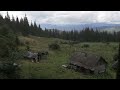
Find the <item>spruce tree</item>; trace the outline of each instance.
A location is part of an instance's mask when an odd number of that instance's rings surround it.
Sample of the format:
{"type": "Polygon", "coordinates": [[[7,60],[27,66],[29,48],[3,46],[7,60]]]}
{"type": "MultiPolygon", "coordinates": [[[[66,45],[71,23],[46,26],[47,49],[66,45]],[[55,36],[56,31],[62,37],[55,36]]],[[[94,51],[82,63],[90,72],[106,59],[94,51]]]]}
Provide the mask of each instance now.
{"type": "Polygon", "coordinates": [[[23,27],[25,36],[29,35],[29,24],[26,14],[25,15],[24,19],[23,23],[24,23],[23,27]]]}
{"type": "Polygon", "coordinates": [[[0,13],[0,26],[4,24],[4,20],[2,15],[0,13]]]}

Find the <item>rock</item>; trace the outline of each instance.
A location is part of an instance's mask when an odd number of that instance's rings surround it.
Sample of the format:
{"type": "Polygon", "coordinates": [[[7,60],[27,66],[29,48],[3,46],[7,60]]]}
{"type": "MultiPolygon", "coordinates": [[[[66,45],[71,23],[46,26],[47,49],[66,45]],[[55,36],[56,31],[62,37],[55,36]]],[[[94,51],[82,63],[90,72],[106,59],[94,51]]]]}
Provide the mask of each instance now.
{"type": "Polygon", "coordinates": [[[67,68],[67,66],[65,65],[63,65],[61,66],[67,68]]]}

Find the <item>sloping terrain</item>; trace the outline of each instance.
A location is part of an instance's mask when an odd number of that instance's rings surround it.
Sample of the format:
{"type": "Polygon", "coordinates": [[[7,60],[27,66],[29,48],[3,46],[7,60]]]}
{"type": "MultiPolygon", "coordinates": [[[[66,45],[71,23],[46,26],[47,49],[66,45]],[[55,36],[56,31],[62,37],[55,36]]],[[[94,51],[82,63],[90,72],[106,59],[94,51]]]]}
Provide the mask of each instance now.
{"type": "MultiPolygon", "coordinates": [[[[115,71],[112,70],[111,65],[113,62],[113,56],[117,51],[118,43],[111,43],[108,45],[105,44],[107,43],[86,43],[90,45],[90,47],[86,48],[82,48],[82,45],[85,44],[85,43],[82,43],[76,44],[71,47],[67,44],[60,44],[61,50],[59,51],[53,51],[48,49],[48,44],[49,44],[55,41],[65,41],[63,40],[52,38],[48,38],[40,37],[30,36],[28,37],[19,37],[21,41],[26,42],[26,41],[29,42],[30,49],[34,51],[35,52],[43,50],[47,50],[49,53],[48,57],[41,60],[40,63],[35,63],[31,62],[28,60],[21,60],[22,62],[21,70],[22,68],[21,74],[21,78],[30,79],[28,78],[37,79],[114,79],[115,77],[115,71]],[[73,70],[62,67],[62,65],[67,65],[69,63],[69,59],[71,55],[74,51],[87,51],[95,53],[95,54],[100,55],[104,57],[108,63],[108,65],[107,72],[103,74],[99,75],[93,75],[85,74],[81,72],[77,72],[73,70]],[[116,50],[115,48],[116,46],[116,50]]],[[[23,50],[27,47],[23,46],[18,47],[23,50]]]]}

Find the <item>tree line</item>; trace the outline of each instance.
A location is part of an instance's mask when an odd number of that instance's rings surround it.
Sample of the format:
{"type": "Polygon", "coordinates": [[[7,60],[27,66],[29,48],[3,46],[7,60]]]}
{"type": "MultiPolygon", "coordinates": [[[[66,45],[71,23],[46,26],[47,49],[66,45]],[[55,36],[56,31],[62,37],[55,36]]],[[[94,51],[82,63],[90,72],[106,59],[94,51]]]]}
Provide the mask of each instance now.
{"type": "Polygon", "coordinates": [[[8,25],[13,31],[15,33],[25,36],[31,35],[43,37],[47,37],[58,38],[68,40],[70,40],[84,42],[118,42],[120,39],[120,30],[119,32],[115,32],[115,31],[112,33],[110,33],[106,31],[101,31],[96,28],[96,30],[93,30],[93,28],[86,27],[85,29],[79,31],[77,30],[65,31],[65,30],[63,31],[55,29],[47,29],[43,30],[40,25],[41,24],[37,25],[36,22],[29,24],[26,14],[24,18],[19,19],[18,17],[14,18],[14,17],[13,15],[11,20],[10,17],[7,11],[7,14],[4,19],[2,15],[0,15],[0,26],[3,25],[8,25]]]}

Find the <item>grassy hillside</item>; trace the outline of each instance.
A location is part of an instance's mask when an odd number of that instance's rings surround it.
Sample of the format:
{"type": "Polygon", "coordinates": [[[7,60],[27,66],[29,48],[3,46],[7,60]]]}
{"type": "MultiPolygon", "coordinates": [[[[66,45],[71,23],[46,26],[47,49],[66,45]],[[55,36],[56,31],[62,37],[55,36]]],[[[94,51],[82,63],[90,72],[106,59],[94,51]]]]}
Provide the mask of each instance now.
{"type": "MultiPolygon", "coordinates": [[[[22,68],[21,74],[21,78],[28,79],[30,78],[35,79],[114,79],[115,77],[115,71],[112,70],[111,65],[113,61],[113,56],[117,51],[116,47],[118,47],[118,43],[111,43],[108,45],[105,43],[87,43],[91,46],[88,48],[82,48],[81,46],[86,43],[82,43],[76,44],[74,46],[70,48],[71,47],[67,44],[60,44],[61,48],[61,50],[59,51],[52,51],[48,49],[48,44],[49,44],[57,40],[58,41],[65,41],[63,40],[52,38],[46,38],[40,37],[31,36],[27,37],[19,37],[21,41],[23,41],[24,44],[27,40],[28,43],[29,41],[30,47],[34,52],[42,50],[47,50],[49,51],[49,55],[48,55],[47,59],[43,59],[40,63],[33,63],[28,60],[20,60],[22,61],[22,65],[21,70],[22,68]],[[62,65],[66,65],[68,64],[70,55],[75,51],[87,51],[95,53],[102,56],[108,61],[108,65],[107,72],[103,74],[99,75],[91,75],[87,74],[87,75],[83,73],[77,72],[73,70],[62,67],[62,65]]],[[[27,47],[23,46],[18,47],[21,49],[25,49],[27,47]]]]}

